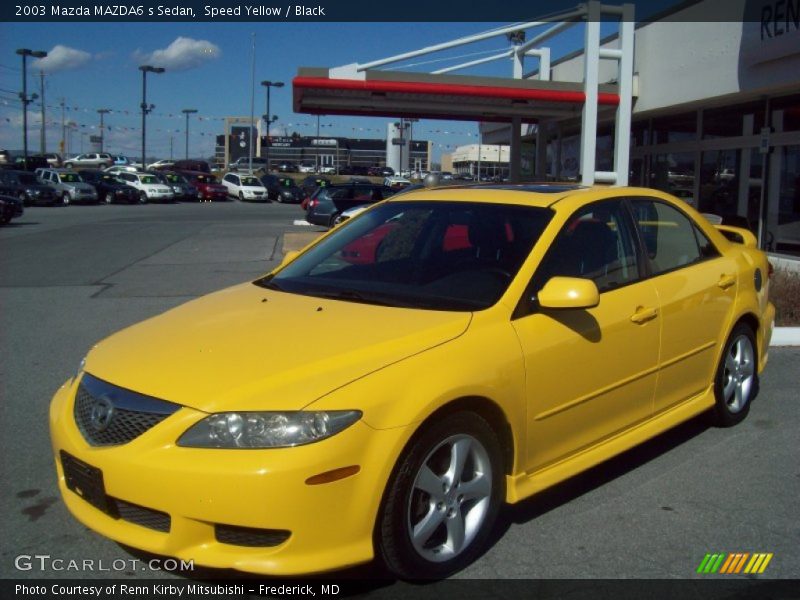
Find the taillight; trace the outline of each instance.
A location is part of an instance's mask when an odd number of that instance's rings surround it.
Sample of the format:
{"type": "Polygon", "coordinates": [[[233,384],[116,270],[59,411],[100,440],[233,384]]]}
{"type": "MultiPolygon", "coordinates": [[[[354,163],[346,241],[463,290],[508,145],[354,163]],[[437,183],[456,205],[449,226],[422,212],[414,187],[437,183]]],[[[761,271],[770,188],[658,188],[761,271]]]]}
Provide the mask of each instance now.
{"type": "Polygon", "coordinates": [[[309,204],[309,208],[313,209],[314,208],[318,205],[319,201],[316,199],[312,200],[311,200],[309,204]]]}

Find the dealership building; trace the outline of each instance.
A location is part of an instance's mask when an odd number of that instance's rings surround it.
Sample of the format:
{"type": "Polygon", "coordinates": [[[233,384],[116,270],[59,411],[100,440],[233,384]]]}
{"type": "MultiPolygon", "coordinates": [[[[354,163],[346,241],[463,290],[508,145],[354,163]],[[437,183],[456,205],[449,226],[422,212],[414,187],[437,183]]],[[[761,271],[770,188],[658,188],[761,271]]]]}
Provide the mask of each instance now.
{"type": "MultiPolygon", "coordinates": [[[[629,183],[670,191],[691,202],[702,211],[723,216],[730,223],[748,227],[756,234],[762,247],[774,253],[800,257],[800,1],[770,1],[729,2],[724,14],[730,14],[736,4],[745,22],[703,22],[719,2],[682,3],[682,9],[635,27],[633,63],[633,104],[630,140],[629,183]]],[[[578,178],[581,121],[577,118],[553,123],[541,122],[547,158],[547,176],[555,179],[578,178]]],[[[599,115],[597,134],[597,170],[612,170],[614,115],[599,115]]],[[[553,62],[550,73],[552,81],[575,81],[583,74],[585,53],[581,51],[553,62]]],[[[484,124],[484,141],[500,143],[508,139],[508,127],[484,124]]],[[[599,83],[612,82],[617,72],[609,60],[600,62],[599,83]]],[[[523,127],[523,147],[536,144],[537,125],[523,127]]],[[[617,35],[601,41],[601,48],[617,48],[617,35]]]]}
{"type": "MultiPolygon", "coordinates": [[[[272,166],[288,160],[296,165],[311,164],[318,168],[332,168],[337,172],[355,168],[363,170],[372,167],[390,166],[399,172],[402,163],[402,169],[429,170],[433,146],[431,141],[402,139],[395,123],[390,123],[387,128],[387,137],[383,139],[355,138],[328,136],[303,136],[296,134],[283,136],[263,135],[261,130],[263,123],[259,122],[253,130],[254,151],[252,155],[256,157],[268,157],[272,166]]],[[[250,156],[250,138],[249,117],[230,117],[225,119],[225,134],[217,136],[217,161],[223,168],[235,160],[250,156]]],[[[414,132],[406,127],[407,136],[414,132]]]]}

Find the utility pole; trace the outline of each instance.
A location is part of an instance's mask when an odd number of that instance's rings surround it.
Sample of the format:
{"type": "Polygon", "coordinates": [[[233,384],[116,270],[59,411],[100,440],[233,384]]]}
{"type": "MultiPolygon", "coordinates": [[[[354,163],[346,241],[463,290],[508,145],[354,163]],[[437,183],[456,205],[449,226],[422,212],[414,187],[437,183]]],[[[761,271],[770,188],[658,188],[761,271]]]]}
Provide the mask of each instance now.
{"type": "Polygon", "coordinates": [[[46,135],[45,128],[46,130],[45,111],[45,97],[44,74],[43,70],[40,70],[40,87],[41,109],[41,126],[40,149],[41,154],[46,154],[46,135]]]}
{"type": "Polygon", "coordinates": [[[61,125],[62,133],[60,147],[62,158],[65,158],[66,146],[66,133],[65,110],[65,98],[62,97],[60,101],[61,113],[61,125]]]}
{"type": "Polygon", "coordinates": [[[141,169],[146,170],[146,115],[156,107],[152,104],[148,105],[146,99],[146,77],[148,72],[156,73],[157,74],[165,72],[165,69],[161,67],[154,67],[150,65],[143,65],[138,67],[142,72],[142,101],[141,105],[142,117],[142,146],[141,150],[142,154],[142,160],[141,169]]]}
{"type": "MultiPolygon", "coordinates": [[[[185,115],[185,160],[186,158],[188,161],[189,155],[188,149],[189,145],[189,115],[199,111],[196,109],[183,109],[182,111],[185,115]]],[[[172,155],[169,157],[172,158],[172,155]]]]}
{"type": "Polygon", "coordinates": [[[255,120],[254,122],[255,85],[255,71],[256,53],[255,32],[251,33],[252,39],[252,52],[251,75],[251,90],[250,113],[249,157],[248,168],[249,174],[253,173],[252,163],[253,155],[255,120]]]}
{"type": "Polygon", "coordinates": [[[35,58],[43,58],[47,56],[47,52],[43,51],[33,51],[26,48],[16,49],[16,53],[22,57],[22,91],[19,95],[23,106],[23,147],[25,166],[27,169],[28,157],[28,141],[27,118],[27,106],[39,96],[37,94],[33,94],[29,97],[27,93],[27,59],[29,56],[35,58]]]}
{"type": "Polygon", "coordinates": [[[110,113],[110,109],[98,109],[97,111],[100,116],[100,153],[104,152],[104,138],[105,134],[104,123],[104,115],[110,113]]]}
{"type": "Polygon", "coordinates": [[[173,158],[173,148],[174,136],[172,135],[170,135],[170,153],[169,157],[171,161],[173,158]]]}

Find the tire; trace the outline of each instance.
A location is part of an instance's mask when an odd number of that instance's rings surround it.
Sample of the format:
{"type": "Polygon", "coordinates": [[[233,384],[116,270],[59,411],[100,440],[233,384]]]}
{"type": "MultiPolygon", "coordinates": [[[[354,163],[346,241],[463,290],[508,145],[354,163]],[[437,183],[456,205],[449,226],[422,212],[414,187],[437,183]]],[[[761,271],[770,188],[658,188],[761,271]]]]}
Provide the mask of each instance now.
{"type": "Polygon", "coordinates": [[[239,201],[241,202],[245,202],[243,192],[240,191],[239,194],[239,201]]]}
{"type": "Polygon", "coordinates": [[[112,202],[112,193],[110,192],[106,192],[104,196],[103,200],[105,204],[111,204],[112,202]]]}
{"type": "Polygon", "coordinates": [[[337,223],[337,219],[339,218],[340,214],[339,212],[332,214],[329,220],[329,228],[333,228],[337,223]]]}
{"type": "Polygon", "coordinates": [[[142,204],[146,204],[148,201],[147,195],[145,191],[140,191],[139,196],[139,203],[142,204]]]}
{"type": "Polygon", "coordinates": [[[757,353],[754,333],[750,327],[744,323],[739,323],[732,331],[725,345],[715,377],[714,388],[715,393],[714,422],[719,427],[729,427],[737,424],[745,419],[749,412],[751,403],[758,393],[759,383],[757,369],[757,353]]]}
{"type": "Polygon", "coordinates": [[[376,549],[388,569],[402,579],[442,578],[466,566],[481,553],[488,540],[501,503],[505,497],[505,477],[500,443],[496,434],[487,421],[474,412],[458,412],[433,421],[417,433],[400,458],[388,483],[376,526],[376,549]],[[465,456],[460,462],[453,454],[465,456]]]}
{"type": "Polygon", "coordinates": [[[23,192],[18,193],[18,197],[23,204],[23,206],[30,206],[31,202],[27,194],[23,192]]]}
{"type": "Polygon", "coordinates": [[[73,163],[69,162],[68,162],[63,166],[67,169],[72,169],[73,167],[73,163]]]}
{"type": "Polygon", "coordinates": [[[65,206],[70,204],[70,197],[68,193],[64,192],[61,197],[62,203],[65,206]]]}

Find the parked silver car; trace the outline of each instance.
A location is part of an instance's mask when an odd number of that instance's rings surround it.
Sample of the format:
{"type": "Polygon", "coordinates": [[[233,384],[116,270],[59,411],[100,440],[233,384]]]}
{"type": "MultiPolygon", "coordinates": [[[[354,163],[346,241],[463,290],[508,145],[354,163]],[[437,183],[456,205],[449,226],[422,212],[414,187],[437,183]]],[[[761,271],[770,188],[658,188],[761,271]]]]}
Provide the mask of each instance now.
{"type": "Polygon", "coordinates": [[[71,169],[75,167],[98,168],[103,168],[111,166],[114,164],[114,159],[109,153],[88,153],[84,154],[80,154],[76,157],[65,160],[64,165],[67,169],[71,169]]]}
{"type": "Polygon", "coordinates": [[[56,195],[61,198],[64,204],[75,203],[98,203],[98,195],[96,189],[91,185],[82,181],[78,173],[67,169],[37,169],[36,174],[41,182],[53,188],[56,195]]]}

